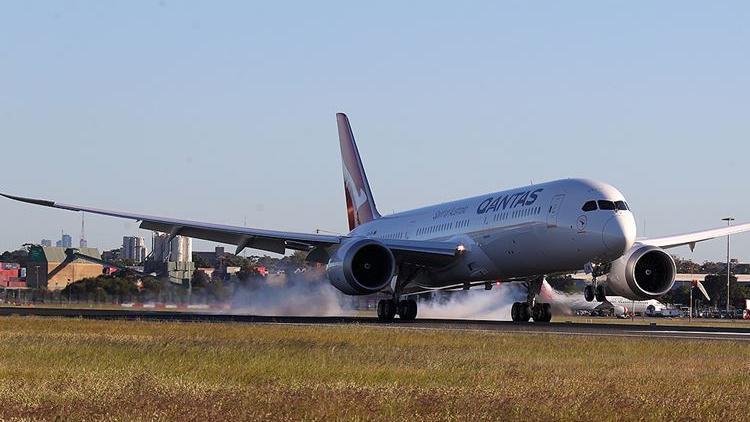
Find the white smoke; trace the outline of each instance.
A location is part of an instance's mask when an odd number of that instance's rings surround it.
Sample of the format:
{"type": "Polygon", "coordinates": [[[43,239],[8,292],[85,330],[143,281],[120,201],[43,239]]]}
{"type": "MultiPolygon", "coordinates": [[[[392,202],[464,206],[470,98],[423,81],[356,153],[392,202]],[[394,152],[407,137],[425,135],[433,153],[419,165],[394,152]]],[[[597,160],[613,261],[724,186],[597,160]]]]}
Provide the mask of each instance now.
{"type": "Polygon", "coordinates": [[[440,293],[434,294],[431,300],[419,300],[418,317],[421,318],[464,319],[485,320],[510,320],[511,307],[514,302],[525,300],[526,292],[520,285],[504,283],[490,290],[476,289],[446,293],[440,293]]]}
{"type": "MultiPolygon", "coordinates": [[[[363,309],[356,308],[357,301],[367,299],[345,295],[331,285],[322,272],[309,271],[305,273],[285,275],[273,275],[263,278],[249,280],[245,287],[238,287],[234,292],[231,302],[231,313],[271,316],[367,316],[363,309]]],[[[500,321],[509,320],[512,303],[526,300],[526,289],[519,284],[503,283],[488,290],[477,288],[466,291],[440,292],[418,299],[418,318],[494,320],[500,321]]],[[[580,301],[580,295],[568,294],[555,290],[545,279],[538,300],[552,304],[554,314],[572,315],[575,303],[580,301]]]]}
{"type": "Polygon", "coordinates": [[[354,315],[356,311],[353,306],[353,298],[345,295],[330,285],[323,275],[312,272],[289,275],[284,274],[276,275],[270,275],[266,278],[254,278],[248,281],[246,287],[238,287],[234,292],[231,303],[231,313],[271,316],[345,316],[354,315]]]}
{"type": "Polygon", "coordinates": [[[573,293],[569,294],[555,289],[544,279],[542,286],[541,291],[538,297],[542,302],[549,303],[552,305],[553,314],[573,315],[576,307],[582,300],[582,295],[573,293]]]}

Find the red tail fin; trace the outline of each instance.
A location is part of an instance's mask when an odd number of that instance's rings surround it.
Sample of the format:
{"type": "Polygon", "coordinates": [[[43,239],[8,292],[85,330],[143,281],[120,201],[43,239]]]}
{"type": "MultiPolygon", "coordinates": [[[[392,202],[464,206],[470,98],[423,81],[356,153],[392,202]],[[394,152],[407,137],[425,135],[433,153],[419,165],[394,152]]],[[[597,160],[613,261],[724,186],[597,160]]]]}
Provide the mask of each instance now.
{"type": "Polygon", "coordinates": [[[342,113],[336,113],[342,160],[349,229],[352,230],[359,225],[371,221],[380,217],[376,207],[354,138],[349,121],[346,115],[342,113]]]}

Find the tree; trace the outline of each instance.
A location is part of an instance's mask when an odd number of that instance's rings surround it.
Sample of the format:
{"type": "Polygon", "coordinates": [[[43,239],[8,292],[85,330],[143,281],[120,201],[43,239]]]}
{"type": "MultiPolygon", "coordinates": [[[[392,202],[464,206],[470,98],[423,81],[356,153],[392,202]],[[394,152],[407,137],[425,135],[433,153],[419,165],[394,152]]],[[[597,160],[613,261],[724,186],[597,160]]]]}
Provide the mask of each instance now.
{"type": "Polygon", "coordinates": [[[196,268],[209,268],[210,266],[208,262],[200,255],[196,253],[193,253],[192,256],[193,261],[195,264],[196,268]]]}
{"type": "Polygon", "coordinates": [[[203,271],[199,270],[195,270],[192,275],[191,280],[191,286],[193,290],[199,290],[204,289],[209,286],[211,281],[208,275],[203,271]]]}
{"type": "Polygon", "coordinates": [[[576,284],[576,280],[569,274],[567,275],[547,276],[547,282],[556,290],[561,291],[567,293],[575,293],[579,291],[579,290],[576,284]]]}
{"type": "Polygon", "coordinates": [[[294,251],[288,258],[289,262],[295,265],[299,268],[304,267],[307,265],[306,258],[308,254],[307,252],[299,251],[294,251]]]}
{"type": "Polygon", "coordinates": [[[28,258],[28,251],[24,249],[13,251],[7,251],[3,252],[0,256],[0,262],[11,262],[16,263],[25,264],[28,258]]]}
{"type": "Polygon", "coordinates": [[[678,273],[688,274],[701,273],[702,271],[700,265],[688,259],[683,259],[677,256],[673,256],[678,273]]]}
{"type": "Polygon", "coordinates": [[[668,292],[661,297],[660,300],[665,303],[678,304],[688,304],[689,302],[691,285],[686,283],[682,286],[673,288],[668,292]]]}
{"type": "MultiPolygon", "coordinates": [[[[711,299],[711,305],[721,308],[726,308],[726,303],[727,289],[726,284],[727,282],[726,273],[722,274],[710,274],[705,277],[704,285],[711,299]]],[[[740,286],[735,276],[730,276],[730,297],[731,301],[730,305],[736,307],[744,308],[745,300],[749,297],[749,293],[747,286],[740,286]]]]}
{"type": "Polygon", "coordinates": [[[256,277],[260,275],[256,265],[254,265],[248,262],[242,265],[240,269],[236,274],[238,279],[243,282],[248,281],[252,277],[256,277]]]}

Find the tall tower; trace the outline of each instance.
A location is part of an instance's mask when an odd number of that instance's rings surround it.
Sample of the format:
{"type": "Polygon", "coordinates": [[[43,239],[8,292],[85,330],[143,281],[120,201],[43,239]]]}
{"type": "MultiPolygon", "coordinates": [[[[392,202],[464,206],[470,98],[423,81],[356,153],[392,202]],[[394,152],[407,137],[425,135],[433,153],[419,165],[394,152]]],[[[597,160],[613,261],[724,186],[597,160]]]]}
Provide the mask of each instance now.
{"type": "Polygon", "coordinates": [[[87,242],[85,238],[85,213],[81,212],[81,227],[79,245],[80,248],[86,248],[87,246],[87,242]]]}

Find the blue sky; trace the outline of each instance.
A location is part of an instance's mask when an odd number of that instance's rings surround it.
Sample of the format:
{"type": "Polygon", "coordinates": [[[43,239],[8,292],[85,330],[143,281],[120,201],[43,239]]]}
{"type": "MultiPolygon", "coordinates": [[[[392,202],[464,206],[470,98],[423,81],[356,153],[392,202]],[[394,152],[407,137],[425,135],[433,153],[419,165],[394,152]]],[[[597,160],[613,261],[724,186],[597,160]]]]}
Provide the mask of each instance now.
{"type": "MultiPolygon", "coordinates": [[[[185,2],[166,1],[129,1],[3,2],[0,6],[0,134],[2,159],[0,190],[93,206],[240,225],[300,231],[347,231],[334,113],[348,112],[380,211],[390,212],[524,184],[568,177],[589,177],[613,183],[625,194],[636,214],[640,235],[663,235],[717,226],[727,213],[750,222],[750,192],[747,167],[750,135],[750,2],[479,2],[459,5],[454,2],[378,2],[364,5],[351,2],[185,2]]],[[[78,238],[79,215],[0,200],[0,250],[43,238],[58,239],[61,228],[78,238]]],[[[117,247],[123,235],[141,233],[133,222],[87,215],[88,242],[101,249],[117,247]]],[[[725,242],[717,240],[699,246],[694,255],[682,248],[675,252],[698,260],[723,258],[725,242]]],[[[734,237],[736,257],[750,262],[750,234],[734,237]]]]}

